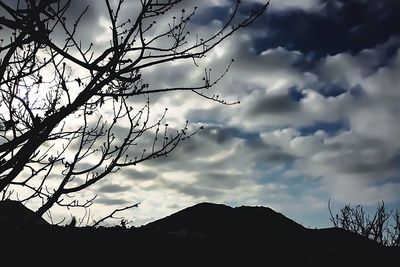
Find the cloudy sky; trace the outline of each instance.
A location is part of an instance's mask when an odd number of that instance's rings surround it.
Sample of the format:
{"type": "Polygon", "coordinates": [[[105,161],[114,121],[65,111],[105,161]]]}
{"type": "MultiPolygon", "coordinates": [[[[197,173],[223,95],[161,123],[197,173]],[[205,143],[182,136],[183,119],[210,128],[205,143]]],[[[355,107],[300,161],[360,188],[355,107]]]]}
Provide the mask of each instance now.
{"type": "MultiPolygon", "coordinates": [[[[270,8],[254,24],[232,36],[206,57],[198,68],[191,62],[178,62],[142,73],[152,87],[194,84],[199,77],[196,73],[210,66],[217,74],[222,72],[233,58],[235,62],[227,75],[213,90],[227,100],[242,102],[237,105],[227,106],[212,102],[192,94],[174,93],[155,96],[151,100],[155,109],[168,107],[167,121],[174,125],[181,125],[186,120],[190,121],[191,127],[203,125],[204,130],[176,149],[168,158],[146,162],[134,168],[124,169],[86,191],[87,196],[98,194],[97,202],[91,209],[96,218],[111,210],[141,201],[139,208],[124,214],[138,226],[199,202],[207,201],[227,204],[232,206],[251,205],[268,206],[309,227],[330,227],[327,203],[330,198],[335,209],[350,203],[360,203],[373,208],[382,200],[391,208],[400,208],[400,27],[400,2],[391,0],[271,0],[270,8]]],[[[196,16],[191,22],[192,29],[204,35],[215,30],[228,15],[234,1],[226,0],[199,1],[191,0],[186,5],[199,5],[196,16]]],[[[93,5],[93,1],[86,0],[90,8],[80,33],[82,37],[100,44],[108,42],[109,34],[102,4],[93,5]]],[[[244,0],[240,11],[244,13],[262,0],[244,0]]],[[[126,14],[134,14],[134,7],[126,8],[126,14]]]]}

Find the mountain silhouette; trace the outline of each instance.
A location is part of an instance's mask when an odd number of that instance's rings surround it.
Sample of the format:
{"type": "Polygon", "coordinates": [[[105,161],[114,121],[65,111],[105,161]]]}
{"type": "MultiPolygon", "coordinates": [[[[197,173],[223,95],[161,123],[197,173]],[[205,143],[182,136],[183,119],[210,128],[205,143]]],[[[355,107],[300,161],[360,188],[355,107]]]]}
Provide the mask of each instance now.
{"type": "MultiPolygon", "coordinates": [[[[281,214],[265,207],[251,207],[245,206],[234,208],[224,205],[209,203],[201,203],[178,212],[167,217],[148,224],[143,228],[151,232],[167,233],[179,240],[178,245],[181,251],[185,251],[188,258],[197,257],[200,250],[212,256],[213,260],[222,263],[263,264],[274,263],[282,265],[318,264],[336,263],[341,266],[343,261],[356,264],[378,262],[382,263],[389,256],[389,252],[376,243],[350,232],[341,229],[333,228],[318,230],[306,228],[281,214]]],[[[205,260],[206,265],[212,263],[205,260]]]]}
{"type": "Polygon", "coordinates": [[[185,209],[159,220],[153,222],[146,225],[145,228],[154,230],[185,233],[196,235],[226,235],[230,236],[235,235],[267,233],[271,235],[276,235],[276,229],[282,228],[287,233],[306,231],[304,227],[298,224],[279,213],[276,212],[269,208],[263,207],[247,207],[245,206],[234,208],[221,204],[205,203],[201,203],[185,209]]]}
{"type": "MultiPolygon", "coordinates": [[[[318,230],[305,228],[283,215],[265,207],[253,207],[245,206],[233,208],[225,205],[209,203],[200,203],[138,228],[108,227],[110,228],[40,226],[15,228],[0,227],[1,244],[8,244],[1,251],[5,256],[16,247],[20,248],[20,253],[34,257],[41,254],[47,259],[63,259],[63,263],[98,264],[136,264],[146,266],[160,265],[165,266],[326,266],[356,266],[376,264],[381,267],[398,258],[399,249],[384,247],[370,240],[341,229],[331,228],[318,230]],[[74,257],[66,257],[67,254],[74,257]]],[[[21,257],[16,260],[23,261],[31,257],[21,257]]]]}
{"type": "MultiPolygon", "coordinates": [[[[21,202],[7,199],[8,200],[0,201],[0,224],[18,225],[30,223],[30,219],[34,216],[34,212],[28,208],[24,206],[21,202]]],[[[48,222],[41,218],[34,223],[41,225],[48,225],[48,222]]]]}

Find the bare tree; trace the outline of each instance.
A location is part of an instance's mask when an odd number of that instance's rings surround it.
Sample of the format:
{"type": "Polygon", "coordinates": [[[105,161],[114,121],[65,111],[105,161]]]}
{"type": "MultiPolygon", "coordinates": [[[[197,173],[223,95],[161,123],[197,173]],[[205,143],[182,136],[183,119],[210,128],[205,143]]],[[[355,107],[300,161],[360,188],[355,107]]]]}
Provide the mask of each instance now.
{"type": "Polygon", "coordinates": [[[167,110],[155,121],[151,120],[150,98],[152,94],[188,91],[201,97],[227,105],[231,104],[207,92],[216,85],[229,69],[212,78],[210,69],[206,69],[203,77],[196,86],[153,88],[142,75],[144,70],[175,61],[192,60],[194,68],[198,67],[198,61],[238,30],[249,25],[266,10],[268,3],[261,4],[248,13],[239,12],[241,3],[237,1],[229,16],[220,28],[211,35],[203,38],[189,31],[191,19],[195,16],[196,8],[191,10],[179,9],[184,0],[150,0],[132,1],[137,7],[134,17],[127,18],[121,15],[127,3],[123,0],[111,1],[96,1],[96,5],[103,4],[107,12],[110,35],[109,45],[100,50],[94,42],[78,39],[80,24],[91,7],[87,6],[74,18],[69,10],[78,0],[17,0],[13,1],[0,1],[0,27],[1,33],[0,54],[0,190],[3,199],[16,197],[22,202],[33,199],[40,200],[41,206],[36,212],[38,219],[54,205],[73,207],[88,207],[93,203],[94,197],[80,203],[74,195],[123,167],[134,166],[145,161],[166,156],[182,141],[196,133],[199,129],[190,130],[187,123],[180,129],[170,129],[164,121],[167,110]],[[157,24],[161,19],[169,19],[169,23],[157,24]],[[128,130],[121,131],[122,126],[128,130]]]}
{"type": "Polygon", "coordinates": [[[333,215],[330,205],[330,201],[329,200],[328,207],[330,215],[330,220],[336,228],[337,227],[342,228],[368,238],[385,246],[400,246],[400,210],[396,209],[395,211],[386,209],[383,201],[379,203],[375,213],[371,216],[365,212],[365,209],[360,205],[353,206],[349,204],[342,208],[338,214],[333,215]]]}

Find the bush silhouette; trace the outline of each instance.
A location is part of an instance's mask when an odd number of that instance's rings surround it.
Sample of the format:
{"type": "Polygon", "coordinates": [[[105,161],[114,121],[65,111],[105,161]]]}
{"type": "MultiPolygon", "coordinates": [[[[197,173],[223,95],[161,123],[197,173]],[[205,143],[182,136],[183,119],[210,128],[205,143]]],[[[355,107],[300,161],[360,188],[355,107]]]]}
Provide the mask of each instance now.
{"type": "Polygon", "coordinates": [[[374,214],[370,215],[366,213],[365,208],[361,205],[355,205],[353,206],[349,204],[340,209],[339,213],[333,215],[330,205],[328,205],[330,216],[330,220],[335,227],[342,228],[368,238],[385,246],[400,247],[400,209],[392,210],[387,210],[383,200],[378,206],[374,214]]]}

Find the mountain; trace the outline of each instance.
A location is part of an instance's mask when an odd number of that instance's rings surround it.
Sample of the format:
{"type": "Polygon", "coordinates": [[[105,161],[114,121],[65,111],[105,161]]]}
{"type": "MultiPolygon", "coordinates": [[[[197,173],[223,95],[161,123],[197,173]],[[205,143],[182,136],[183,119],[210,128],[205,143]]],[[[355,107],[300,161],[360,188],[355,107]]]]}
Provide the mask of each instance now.
{"type": "Polygon", "coordinates": [[[50,262],[59,262],[61,258],[63,264],[95,264],[116,266],[124,264],[150,266],[296,266],[369,266],[374,265],[383,266],[397,260],[400,250],[385,248],[372,241],[347,231],[334,228],[317,230],[305,228],[283,215],[265,207],[251,207],[245,206],[234,208],[225,205],[209,203],[200,203],[138,228],[125,229],[120,227],[100,228],[83,227],[79,228],[48,226],[24,227],[8,229],[0,226],[0,232],[2,247],[0,254],[5,255],[16,251],[25,257],[16,257],[14,264],[19,265],[32,258],[40,256],[50,262]]]}
{"type": "Polygon", "coordinates": [[[224,205],[209,203],[201,203],[178,212],[167,217],[148,224],[142,228],[150,232],[170,235],[169,240],[175,240],[176,247],[183,251],[187,258],[199,258],[199,254],[206,255],[211,261],[200,257],[200,261],[204,262],[207,267],[210,262],[251,264],[255,265],[259,263],[266,265],[273,263],[281,266],[318,265],[334,264],[342,266],[344,262],[357,265],[376,262],[381,264],[390,257],[390,252],[376,243],[345,230],[333,228],[320,230],[308,229],[279,213],[265,207],[251,207],[245,206],[234,208],[224,205]]]}
{"type": "Polygon", "coordinates": [[[251,235],[263,233],[264,234],[274,235],[278,234],[279,238],[283,233],[277,233],[276,229],[285,229],[285,233],[301,232],[307,229],[287,218],[281,214],[276,212],[269,208],[263,207],[248,207],[244,206],[235,208],[220,204],[206,203],[201,203],[188,208],[161,219],[148,224],[143,228],[148,229],[173,233],[181,233],[185,232],[189,235],[212,236],[218,236],[251,235]]]}

